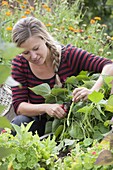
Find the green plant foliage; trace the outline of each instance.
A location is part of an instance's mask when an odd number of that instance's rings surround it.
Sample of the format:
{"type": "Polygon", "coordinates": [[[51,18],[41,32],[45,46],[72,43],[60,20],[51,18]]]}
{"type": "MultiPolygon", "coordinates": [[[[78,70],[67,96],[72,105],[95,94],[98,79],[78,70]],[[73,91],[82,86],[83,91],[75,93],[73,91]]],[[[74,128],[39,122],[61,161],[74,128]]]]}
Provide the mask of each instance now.
{"type": "Polygon", "coordinates": [[[31,123],[26,126],[26,127],[23,125],[20,126],[22,127],[17,127],[15,124],[14,127],[17,133],[17,134],[14,138],[8,131],[5,133],[0,134],[0,151],[2,151],[4,147],[4,153],[1,157],[0,164],[0,170],[2,166],[5,166],[7,168],[11,161],[12,165],[12,169],[13,168],[16,170],[27,170],[33,169],[31,170],[43,169],[52,170],[52,167],[54,167],[54,161],[57,160],[57,154],[55,138],[54,137],[51,141],[49,137],[41,142],[39,137],[36,133],[33,137],[31,132],[28,132],[29,129],[32,123],[31,123]],[[5,149],[6,147],[6,151],[5,149]]]}
{"type": "MultiPolygon", "coordinates": [[[[110,117],[107,117],[105,110],[110,112],[109,115],[110,116],[112,115],[112,111],[107,109],[109,106],[109,101],[107,104],[107,100],[104,99],[104,94],[105,93],[93,91],[88,97],[89,100],[85,101],[81,101],[77,103],[72,102],[68,111],[67,116],[66,118],[60,120],[56,119],[53,121],[51,126],[50,127],[48,123],[45,129],[49,129],[50,130],[46,132],[52,133],[51,132],[55,134],[58,140],[59,139],[64,139],[65,135],[70,139],[79,139],[77,140],[86,139],[97,139],[99,140],[103,138],[102,134],[103,134],[109,131],[109,123],[106,127],[104,124],[105,120],[106,122],[110,117]]],[[[76,76],[69,77],[65,82],[65,88],[61,88],[55,87],[51,89],[51,93],[49,95],[45,95],[43,92],[43,88],[45,84],[40,85],[39,88],[40,89],[42,85],[42,91],[40,90],[40,96],[41,94],[45,98],[47,103],[68,103],[72,99],[72,95],[71,95],[74,88],[75,82],[75,80],[79,80],[78,82],[78,86],[84,86],[84,80],[89,79],[89,74],[85,72],[81,72],[80,75],[76,76]]],[[[93,81],[93,77],[95,80],[95,75],[94,78],[92,74],[92,77],[90,74],[90,78],[91,78],[89,83],[91,84],[91,81],[93,81]]],[[[37,87],[34,88],[38,88],[38,85],[37,87]]]]}
{"type": "Polygon", "coordinates": [[[5,127],[13,129],[12,128],[12,127],[9,121],[9,119],[8,121],[6,117],[0,117],[0,128],[5,128],[5,127]]]}
{"type": "Polygon", "coordinates": [[[32,88],[28,88],[30,89],[38,95],[42,95],[44,97],[48,96],[51,92],[51,90],[48,84],[47,83],[43,83],[43,84],[32,88]]]}
{"type": "Polygon", "coordinates": [[[113,95],[111,96],[110,96],[108,100],[106,106],[105,104],[106,107],[104,108],[108,111],[113,112],[113,95]]]}
{"type": "Polygon", "coordinates": [[[6,83],[5,82],[7,78],[10,74],[11,69],[10,66],[2,64],[0,64],[0,74],[1,72],[0,84],[6,83]]]}
{"type": "Polygon", "coordinates": [[[88,95],[88,99],[92,101],[93,103],[97,103],[101,101],[104,97],[104,95],[102,93],[94,91],[93,93],[92,91],[92,93],[88,95]],[[97,98],[97,96],[98,96],[98,97],[97,98]]]}
{"type": "Polygon", "coordinates": [[[6,109],[6,106],[0,105],[0,115],[3,111],[4,110],[6,109]]]}
{"type": "Polygon", "coordinates": [[[107,0],[106,4],[109,5],[113,5],[112,0],[107,0]]]}
{"type": "Polygon", "coordinates": [[[2,160],[2,158],[8,157],[12,152],[13,154],[13,147],[12,149],[10,148],[0,147],[0,160],[2,160]]]}

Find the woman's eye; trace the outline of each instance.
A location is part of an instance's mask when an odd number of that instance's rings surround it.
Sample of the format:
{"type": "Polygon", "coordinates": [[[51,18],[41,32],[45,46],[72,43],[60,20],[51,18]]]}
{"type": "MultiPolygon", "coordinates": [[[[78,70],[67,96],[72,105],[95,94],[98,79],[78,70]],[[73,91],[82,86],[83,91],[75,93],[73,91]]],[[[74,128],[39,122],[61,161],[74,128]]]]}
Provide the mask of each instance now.
{"type": "Polygon", "coordinates": [[[29,51],[24,51],[23,54],[25,55],[29,54],[29,51]]]}
{"type": "Polygon", "coordinates": [[[36,48],[32,49],[35,51],[36,51],[40,48],[38,47],[36,48]]]}

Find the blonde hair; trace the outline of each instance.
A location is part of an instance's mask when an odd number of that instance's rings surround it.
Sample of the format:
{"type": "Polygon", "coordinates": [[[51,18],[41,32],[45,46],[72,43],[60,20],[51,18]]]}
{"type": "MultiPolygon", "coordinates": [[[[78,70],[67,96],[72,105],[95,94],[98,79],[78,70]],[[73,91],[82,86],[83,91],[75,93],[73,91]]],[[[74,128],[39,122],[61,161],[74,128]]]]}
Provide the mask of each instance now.
{"type": "Polygon", "coordinates": [[[56,42],[52,36],[51,36],[47,30],[47,29],[43,23],[41,21],[34,17],[25,17],[27,18],[23,18],[18,21],[14,26],[12,32],[12,37],[14,44],[15,42],[17,46],[20,47],[20,45],[24,42],[30,37],[35,35],[36,36],[43,38],[46,42],[47,47],[49,48],[52,54],[53,58],[53,65],[54,71],[56,75],[56,84],[61,87],[62,85],[62,83],[61,83],[59,75],[57,74],[61,59],[61,56],[59,52],[57,46],[58,48],[58,42],[56,42]]]}

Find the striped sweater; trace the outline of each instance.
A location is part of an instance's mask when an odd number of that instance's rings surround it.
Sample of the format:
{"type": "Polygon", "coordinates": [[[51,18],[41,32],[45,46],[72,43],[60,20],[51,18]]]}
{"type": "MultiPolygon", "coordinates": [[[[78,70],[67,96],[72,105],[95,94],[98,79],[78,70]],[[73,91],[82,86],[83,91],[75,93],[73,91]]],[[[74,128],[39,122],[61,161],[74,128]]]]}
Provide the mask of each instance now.
{"type": "MultiPolygon", "coordinates": [[[[33,74],[31,70],[28,61],[21,55],[17,55],[12,61],[12,76],[14,79],[22,84],[22,86],[21,88],[17,86],[16,87],[12,87],[12,94],[13,104],[15,112],[16,114],[18,106],[22,102],[28,102],[33,104],[37,104],[44,103],[44,98],[41,96],[37,95],[28,88],[29,87],[33,87],[39,85],[43,83],[48,83],[52,89],[55,84],[55,76],[54,76],[49,79],[44,79],[44,80],[37,77],[33,74]]],[[[107,63],[112,63],[112,61],[108,59],[97,56],[79,48],[73,46],[69,44],[70,45],[64,46],[62,48],[61,57],[61,61],[58,72],[60,79],[62,83],[66,80],[67,77],[74,76],[78,75],[82,70],[87,71],[93,71],[99,73],[102,71],[104,65],[109,64],[107,63]]]]}

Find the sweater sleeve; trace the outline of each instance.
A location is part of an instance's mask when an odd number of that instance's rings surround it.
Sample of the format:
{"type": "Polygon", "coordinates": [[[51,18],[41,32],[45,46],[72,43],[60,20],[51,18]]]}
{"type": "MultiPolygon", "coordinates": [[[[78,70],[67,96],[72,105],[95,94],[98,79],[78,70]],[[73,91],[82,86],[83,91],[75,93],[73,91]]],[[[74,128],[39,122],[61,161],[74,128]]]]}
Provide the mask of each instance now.
{"type": "Polygon", "coordinates": [[[108,64],[112,63],[112,61],[110,59],[104,58],[100,56],[97,56],[93,54],[81,49],[82,48],[78,48],[71,45],[68,45],[65,50],[65,57],[70,68],[71,68],[72,72],[74,72],[76,75],[80,73],[80,71],[87,71],[91,72],[90,71],[94,72],[101,73],[102,70],[105,65],[108,64]]]}
{"type": "Polygon", "coordinates": [[[19,56],[15,57],[12,61],[12,70],[11,74],[14,80],[18,81],[21,85],[20,86],[16,86],[12,87],[12,101],[15,113],[17,113],[17,111],[18,107],[21,102],[28,102],[28,92],[27,83],[24,70],[24,63],[22,62],[22,58],[19,56]]]}

